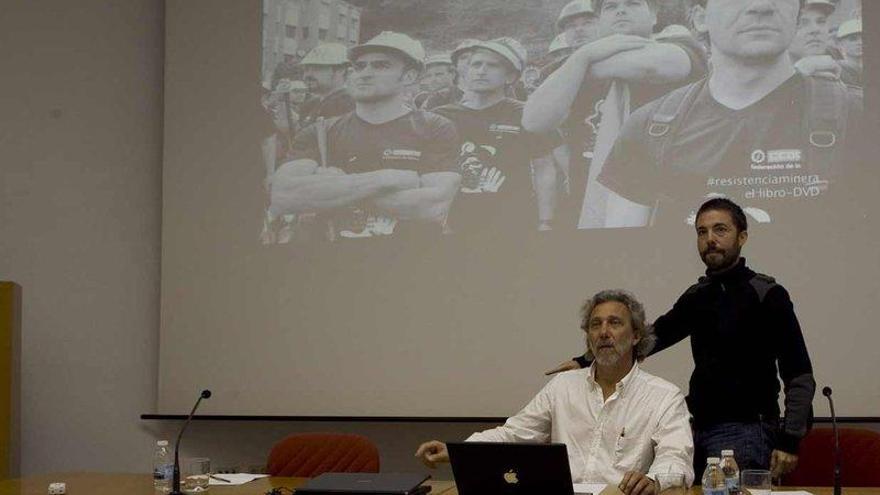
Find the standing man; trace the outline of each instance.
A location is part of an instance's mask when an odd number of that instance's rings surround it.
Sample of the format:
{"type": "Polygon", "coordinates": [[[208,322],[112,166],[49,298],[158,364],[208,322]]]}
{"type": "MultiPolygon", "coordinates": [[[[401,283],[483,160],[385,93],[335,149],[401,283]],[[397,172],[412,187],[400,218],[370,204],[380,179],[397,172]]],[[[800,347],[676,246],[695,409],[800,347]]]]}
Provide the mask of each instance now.
{"type": "MultiPolygon", "coordinates": [[[[653,326],[657,341],[653,352],[659,352],[690,336],[694,363],[687,402],[694,421],[695,473],[702,473],[707,456],[718,456],[722,449],[734,449],[741,469],[771,469],[774,477],[786,474],[796,468],[799,443],[811,427],[812,405],[815,388],[811,362],[788,291],[771,277],[751,271],[740,254],[748,239],[748,227],[745,213],[738,205],[726,198],[717,198],[704,202],[696,216],[697,247],[707,273],[682,294],[671,310],[656,320],[653,326]],[[778,402],[780,387],[778,375],[782,377],[785,394],[785,413],[781,420],[778,402]]],[[[589,357],[578,357],[553,371],[586,366],[589,357]]]]}
{"type": "Polygon", "coordinates": [[[652,35],[657,19],[656,0],[600,0],[595,3],[598,11],[598,39],[580,47],[532,94],[524,109],[523,126],[531,132],[547,132],[562,127],[569,138],[572,159],[571,172],[572,203],[568,208],[579,229],[604,227],[609,192],[595,180],[604,165],[605,159],[630,111],[674,88],[701,77],[706,71],[706,54],[687,29],[681,26],[671,26],[657,35],[652,35]]]}
{"type": "Polygon", "coordinates": [[[278,170],[272,185],[272,214],[317,214],[317,223],[332,241],[338,238],[359,238],[398,235],[418,229],[434,235],[441,233],[447,212],[460,183],[456,157],[460,144],[453,124],[443,117],[407,107],[405,90],[416,82],[422,67],[424,52],[421,43],[403,34],[383,32],[368,42],[352,48],[349,53],[352,68],[349,90],[355,102],[355,111],[329,121],[320,119],[311,127],[298,135],[294,144],[293,159],[278,170]]]}
{"type": "MultiPolygon", "coordinates": [[[[503,426],[473,434],[466,441],[565,443],[568,452],[571,473],[573,481],[613,484],[628,495],[657,495],[663,488],[653,478],[660,473],[682,474],[688,487],[693,483],[695,473],[692,468],[693,443],[684,400],[678,387],[641,369],[639,364],[654,344],[650,328],[646,326],[643,306],[628,291],[604,290],[585,302],[582,308],[581,328],[586,332],[587,354],[595,359],[588,369],[567,372],[555,377],[518,413],[507,420],[503,426]]],[[[415,454],[432,469],[439,462],[449,462],[446,445],[436,440],[422,443],[415,454]]]]}
{"type": "Polygon", "coordinates": [[[841,24],[837,34],[838,44],[843,54],[843,59],[841,63],[843,69],[842,78],[845,83],[851,86],[862,87],[863,83],[862,79],[863,67],[862,57],[863,53],[862,40],[862,22],[860,18],[849,20],[841,24]]]}
{"type": "Polygon", "coordinates": [[[308,86],[312,98],[304,104],[302,113],[303,125],[312,125],[318,117],[326,118],[339,116],[351,112],[354,108],[354,103],[345,88],[346,75],[349,65],[346,46],[339,43],[321,43],[311,50],[299,63],[303,70],[303,79],[308,86]]]}
{"type": "Polygon", "coordinates": [[[509,232],[524,232],[537,229],[548,230],[552,224],[557,184],[556,171],[551,151],[562,142],[555,134],[538,135],[524,131],[521,124],[523,103],[506,96],[508,89],[518,80],[526,62],[527,52],[519,42],[511,38],[501,38],[475,45],[470,55],[465,86],[471,97],[460,103],[440,107],[433,110],[454,122],[463,143],[461,150],[461,165],[462,183],[459,195],[450,213],[449,226],[458,234],[509,232]]]}

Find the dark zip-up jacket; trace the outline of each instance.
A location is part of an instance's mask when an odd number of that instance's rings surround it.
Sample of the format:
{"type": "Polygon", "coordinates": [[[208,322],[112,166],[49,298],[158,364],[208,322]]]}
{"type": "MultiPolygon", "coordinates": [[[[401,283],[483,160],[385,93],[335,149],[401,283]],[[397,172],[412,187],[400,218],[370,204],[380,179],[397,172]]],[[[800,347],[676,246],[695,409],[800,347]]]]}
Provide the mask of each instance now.
{"type": "Polygon", "coordinates": [[[653,326],[658,341],[652,353],[659,352],[690,336],[695,368],[690,379],[687,401],[697,429],[724,422],[747,422],[777,419],[780,415],[778,400],[781,376],[785,394],[785,416],[781,422],[776,448],[791,453],[797,453],[799,444],[810,428],[815,384],[811,363],[800,327],[787,291],[771,277],[751,271],[741,257],[737,265],[723,272],[702,277],[681,296],[670,311],[657,319],[653,326]]]}

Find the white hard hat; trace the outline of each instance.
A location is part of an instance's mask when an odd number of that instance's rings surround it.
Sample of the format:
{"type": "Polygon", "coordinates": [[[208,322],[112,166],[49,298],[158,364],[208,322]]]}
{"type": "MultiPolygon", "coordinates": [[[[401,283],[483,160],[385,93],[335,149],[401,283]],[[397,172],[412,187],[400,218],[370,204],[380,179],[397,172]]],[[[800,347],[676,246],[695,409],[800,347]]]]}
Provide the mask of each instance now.
{"type": "Polygon", "coordinates": [[[316,46],[310,51],[306,55],[300,62],[300,65],[326,65],[331,66],[344,65],[348,64],[347,49],[345,45],[338,43],[323,43],[316,46]]]}
{"type": "Polygon", "coordinates": [[[862,23],[861,19],[852,19],[842,23],[838,29],[837,36],[839,38],[844,38],[844,37],[856,34],[862,34],[862,23]]]}
{"type": "Polygon", "coordinates": [[[419,67],[423,67],[425,56],[425,50],[420,42],[404,34],[388,31],[384,31],[364,44],[353,47],[348,50],[348,57],[351,62],[364,53],[368,52],[375,49],[389,49],[401,54],[411,61],[416,63],[419,67]]]}
{"type": "Polygon", "coordinates": [[[457,45],[455,49],[451,52],[450,57],[453,63],[457,63],[458,58],[466,52],[473,49],[476,44],[481,43],[481,41],[476,39],[464,39],[457,45]]]}
{"type": "Polygon", "coordinates": [[[829,15],[835,11],[836,5],[833,1],[829,0],[805,0],[804,8],[815,8],[819,9],[824,10],[827,15],[829,15]]]}
{"type": "Polygon", "coordinates": [[[527,60],[527,50],[515,39],[508,37],[501,37],[474,45],[474,48],[483,48],[494,52],[500,55],[504,58],[514,67],[517,72],[522,72],[527,60]]]}
{"type": "Polygon", "coordinates": [[[592,0],[573,0],[564,6],[559,15],[556,22],[557,30],[562,30],[562,24],[566,21],[576,16],[583,15],[596,15],[592,4],[592,0]]]}
{"type": "Polygon", "coordinates": [[[424,63],[425,67],[436,64],[453,65],[452,59],[449,53],[442,53],[434,54],[429,56],[425,59],[424,63]]]}

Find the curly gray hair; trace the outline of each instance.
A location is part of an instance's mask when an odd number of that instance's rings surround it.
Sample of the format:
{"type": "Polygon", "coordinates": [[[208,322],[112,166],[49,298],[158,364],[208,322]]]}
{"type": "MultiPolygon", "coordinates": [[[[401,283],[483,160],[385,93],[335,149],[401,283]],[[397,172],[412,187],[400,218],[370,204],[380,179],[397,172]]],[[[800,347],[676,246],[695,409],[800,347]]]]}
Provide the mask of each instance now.
{"type": "MultiPolygon", "coordinates": [[[[581,328],[587,332],[590,317],[594,309],[601,304],[608,302],[617,302],[626,306],[630,314],[634,335],[641,339],[633,348],[634,359],[641,361],[649,355],[656,343],[656,336],[651,325],[647,324],[643,305],[635,297],[632,293],[621,289],[611,289],[598,292],[584,303],[581,309],[581,328]]],[[[595,358],[588,344],[585,356],[590,362],[595,358]]]]}

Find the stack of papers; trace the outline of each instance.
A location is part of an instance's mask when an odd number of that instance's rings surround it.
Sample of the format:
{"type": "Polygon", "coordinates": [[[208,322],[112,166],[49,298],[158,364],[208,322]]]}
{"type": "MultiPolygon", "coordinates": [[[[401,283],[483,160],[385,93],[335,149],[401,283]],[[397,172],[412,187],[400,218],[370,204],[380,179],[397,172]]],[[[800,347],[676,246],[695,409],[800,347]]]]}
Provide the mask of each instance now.
{"type": "Polygon", "coordinates": [[[257,479],[267,477],[270,475],[264,474],[232,473],[230,474],[223,474],[211,475],[209,481],[209,485],[213,486],[217,485],[222,486],[231,486],[242,485],[257,479]]]}

